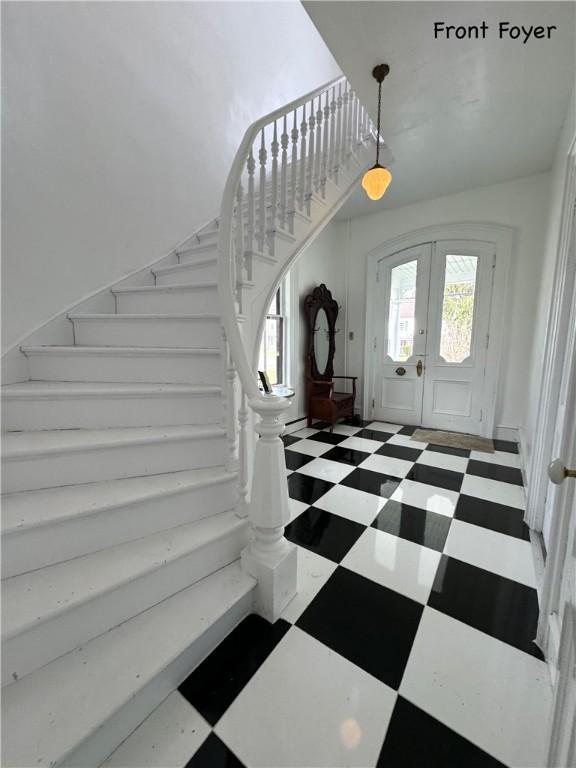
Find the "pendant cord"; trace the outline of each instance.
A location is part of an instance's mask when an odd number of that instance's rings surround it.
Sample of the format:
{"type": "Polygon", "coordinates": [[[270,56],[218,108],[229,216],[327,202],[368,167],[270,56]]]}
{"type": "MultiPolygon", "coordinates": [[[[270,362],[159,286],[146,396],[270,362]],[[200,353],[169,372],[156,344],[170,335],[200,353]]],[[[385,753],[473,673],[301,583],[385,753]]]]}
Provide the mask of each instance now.
{"type": "Polygon", "coordinates": [[[376,160],[376,165],[379,165],[380,136],[380,125],[381,105],[381,101],[382,81],[379,82],[378,97],[378,105],[377,128],[377,137],[376,160]]]}

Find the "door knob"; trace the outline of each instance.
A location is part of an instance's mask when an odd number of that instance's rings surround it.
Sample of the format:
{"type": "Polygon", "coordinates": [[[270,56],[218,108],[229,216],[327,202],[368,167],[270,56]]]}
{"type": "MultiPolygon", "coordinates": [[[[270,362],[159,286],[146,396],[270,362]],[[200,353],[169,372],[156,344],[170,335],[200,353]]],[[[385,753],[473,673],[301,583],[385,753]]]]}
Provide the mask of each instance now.
{"type": "Polygon", "coordinates": [[[403,367],[397,367],[399,368],[395,369],[395,373],[400,376],[401,376],[405,375],[406,371],[407,370],[403,367]]]}
{"type": "Polygon", "coordinates": [[[576,469],[567,469],[560,458],[556,458],[548,465],[548,475],[550,480],[555,484],[560,485],[566,477],[576,478],[576,469]]]}

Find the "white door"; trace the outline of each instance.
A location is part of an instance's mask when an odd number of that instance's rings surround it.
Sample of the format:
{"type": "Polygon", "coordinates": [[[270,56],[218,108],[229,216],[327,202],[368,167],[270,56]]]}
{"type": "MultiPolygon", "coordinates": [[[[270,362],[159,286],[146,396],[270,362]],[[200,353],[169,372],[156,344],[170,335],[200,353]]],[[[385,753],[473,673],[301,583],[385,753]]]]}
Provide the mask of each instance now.
{"type": "Polygon", "coordinates": [[[385,421],[480,434],[483,415],[484,382],[495,247],[490,242],[450,240],[419,245],[384,258],[378,264],[379,309],[375,313],[376,328],[382,330],[374,338],[375,363],[374,370],[372,416],[385,421]]]}
{"type": "Polygon", "coordinates": [[[426,329],[432,245],[428,243],[401,251],[380,261],[377,276],[380,298],[375,309],[376,328],[383,330],[374,337],[374,353],[376,357],[372,409],[373,418],[394,423],[417,425],[421,424],[423,388],[422,366],[426,350],[426,329]]]}

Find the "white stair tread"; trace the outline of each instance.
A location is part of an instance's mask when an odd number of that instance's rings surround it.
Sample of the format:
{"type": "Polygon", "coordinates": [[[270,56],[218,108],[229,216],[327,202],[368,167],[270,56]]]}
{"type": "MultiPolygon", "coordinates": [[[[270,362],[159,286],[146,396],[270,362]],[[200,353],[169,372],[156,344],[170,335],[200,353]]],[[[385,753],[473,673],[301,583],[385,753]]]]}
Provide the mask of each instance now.
{"type": "Polygon", "coordinates": [[[225,482],[236,476],[221,467],[186,470],[171,473],[114,480],[71,486],[7,494],[2,498],[2,532],[5,534],[50,524],[114,508],[210,485],[225,482]]]}
{"type": "Polygon", "coordinates": [[[217,256],[213,256],[211,257],[203,257],[196,260],[178,264],[155,268],[151,270],[156,276],[166,274],[177,273],[183,271],[189,271],[198,266],[215,263],[217,262],[217,256]]]}
{"type": "Polygon", "coordinates": [[[4,459],[25,458],[36,455],[57,454],[80,449],[84,450],[97,449],[122,445],[138,445],[163,441],[184,440],[225,435],[225,431],[219,426],[205,426],[185,425],[187,426],[113,428],[92,430],[78,429],[14,432],[3,435],[3,455],[4,459]]]}
{"type": "Polygon", "coordinates": [[[209,543],[247,525],[247,521],[239,518],[233,511],[229,511],[83,556],[6,579],[2,582],[3,592],[2,619],[2,639],[11,638],[40,623],[54,618],[61,613],[157,569],[193,551],[197,551],[209,543]]]}
{"type": "Polygon", "coordinates": [[[176,320],[199,320],[212,319],[216,320],[220,319],[220,315],[212,313],[182,314],[174,314],[158,313],[154,314],[144,313],[125,314],[113,313],[94,313],[90,314],[68,314],[70,320],[110,321],[123,320],[127,321],[140,320],[151,320],[153,321],[161,319],[176,320]]]}
{"type": "Polygon", "coordinates": [[[3,765],[49,766],[60,760],[74,749],[166,667],[255,586],[255,580],[243,572],[237,563],[233,563],[138,615],[4,689],[3,708],[3,765]]]}
{"type": "Polygon", "coordinates": [[[184,284],[171,284],[165,285],[126,287],[118,288],[111,290],[115,294],[139,294],[169,292],[187,292],[202,289],[216,289],[219,283],[213,282],[192,282],[184,284]]]}
{"type": "Polygon", "coordinates": [[[66,354],[89,355],[111,355],[120,357],[131,356],[155,356],[159,355],[176,356],[209,355],[220,355],[220,350],[216,348],[183,348],[161,347],[119,347],[68,345],[48,345],[44,346],[22,346],[21,351],[25,354],[46,354],[51,355],[66,354]]]}
{"type": "Polygon", "coordinates": [[[4,385],[1,390],[4,398],[23,399],[44,397],[48,398],[61,397],[69,398],[74,397],[99,396],[103,397],[110,396],[120,397],[141,396],[190,395],[212,394],[221,392],[221,388],[217,386],[177,384],[119,383],[42,381],[38,380],[4,385]]]}

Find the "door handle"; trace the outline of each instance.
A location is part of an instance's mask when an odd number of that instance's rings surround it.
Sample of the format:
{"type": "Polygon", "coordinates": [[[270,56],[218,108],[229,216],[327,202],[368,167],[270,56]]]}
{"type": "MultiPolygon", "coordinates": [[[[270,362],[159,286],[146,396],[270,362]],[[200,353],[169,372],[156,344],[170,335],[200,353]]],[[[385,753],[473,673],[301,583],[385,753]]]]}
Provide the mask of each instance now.
{"type": "Polygon", "coordinates": [[[404,376],[406,372],[406,369],[403,367],[397,367],[399,368],[395,369],[395,373],[400,376],[404,376]]]}
{"type": "Polygon", "coordinates": [[[548,467],[548,475],[550,480],[555,484],[560,485],[566,477],[576,478],[576,469],[567,469],[561,459],[557,458],[550,463],[548,467]]]}
{"type": "Polygon", "coordinates": [[[419,359],[416,366],[416,373],[419,378],[422,374],[424,367],[422,360],[419,359]]]}

